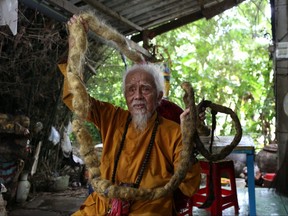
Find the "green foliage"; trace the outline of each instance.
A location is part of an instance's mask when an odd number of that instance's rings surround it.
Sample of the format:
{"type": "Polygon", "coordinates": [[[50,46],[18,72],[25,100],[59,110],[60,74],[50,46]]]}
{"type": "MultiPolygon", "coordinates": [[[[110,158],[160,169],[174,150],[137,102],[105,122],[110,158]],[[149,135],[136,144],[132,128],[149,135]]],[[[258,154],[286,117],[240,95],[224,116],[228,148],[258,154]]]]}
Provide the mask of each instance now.
{"type": "MultiPolygon", "coordinates": [[[[196,98],[199,103],[202,97],[215,103],[230,107],[238,114],[245,134],[249,134],[257,138],[261,137],[263,142],[270,142],[273,137],[267,135],[273,130],[275,111],[275,105],[273,91],[273,76],[272,60],[267,49],[271,42],[268,36],[271,35],[270,17],[265,14],[265,10],[269,7],[268,1],[255,0],[253,1],[246,1],[239,6],[231,9],[209,20],[200,20],[155,38],[154,43],[161,46],[169,45],[167,49],[170,55],[172,63],[171,69],[173,78],[170,99],[178,103],[180,102],[175,99],[180,97],[181,91],[179,84],[184,81],[188,81],[192,83],[196,93],[196,98]]],[[[225,116],[219,116],[219,122],[218,133],[221,135],[233,133],[233,128],[231,128],[231,120],[225,116]]],[[[208,122],[212,120],[208,116],[208,122]]]]}
{"type": "MultiPolygon", "coordinates": [[[[125,70],[125,64],[123,61],[119,52],[115,50],[110,50],[106,52],[111,52],[110,58],[106,60],[104,64],[96,72],[97,74],[89,79],[87,86],[90,95],[103,101],[110,102],[118,106],[125,108],[126,104],[122,92],[122,75],[125,70]]],[[[128,65],[131,61],[126,60],[128,65]]]]}
{"type": "MultiPolygon", "coordinates": [[[[257,138],[262,138],[261,142],[270,142],[273,138],[273,132],[275,112],[275,106],[273,90],[273,71],[272,60],[267,49],[271,42],[271,27],[270,18],[265,11],[270,7],[267,0],[247,0],[239,5],[209,20],[202,19],[190,24],[156,37],[151,42],[158,47],[161,54],[170,65],[172,76],[171,81],[170,100],[184,107],[182,99],[183,91],[179,85],[184,81],[190,82],[195,90],[197,104],[204,98],[218,104],[229,107],[236,112],[240,119],[244,134],[249,134],[257,138]]],[[[122,107],[126,107],[122,92],[122,72],[126,69],[118,51],[113,51],[113,54],[97,72],[97,76],[90,79],[88,88],[92,95],[100,99],[122,107]]],[[[228,135],[234,132],[230,117],[225,115],[218,115],[217,135],[228,135]]],[[[207,123],[211,124],[211,116],[207,114],[207,123]]]]}
{"type": "Polygon", "coordinates": [[[102,142],[101,139],[101,138],[100,134],[98,130],[95,126],[95,125],[89,122],[85,122],[85,127],[90,133],[94,142],[97,144],[102,142]]]}

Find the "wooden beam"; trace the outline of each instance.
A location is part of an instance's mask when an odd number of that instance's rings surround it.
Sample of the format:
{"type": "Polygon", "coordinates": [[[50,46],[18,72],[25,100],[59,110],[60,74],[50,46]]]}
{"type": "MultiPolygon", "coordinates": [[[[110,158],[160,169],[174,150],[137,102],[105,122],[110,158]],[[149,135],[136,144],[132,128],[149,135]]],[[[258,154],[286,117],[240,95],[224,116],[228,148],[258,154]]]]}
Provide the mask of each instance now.
{"type": "MultiPolygon", "coordinates": [[[[191,15],[187,15],[163,25],[162,25],[158,27],[147,30],[145,31],[150,32],[147,34],[149,39],[152,39],[157,36],[164,33],[180,27],[188,24],[200,19],[205,18],[209,19],[216,15],[221,13],[228,9],[229,9],[246,0],[227,0],[225,1],[217,4],[210,7],[205,8],[201,11],[196,12],[191,15]]],[[[143,40],[143,35],[144,37],[143,31],[131,37],[131,41],[132,40],[137,43],[143,40]]]]}
{"type": "MultiPolygon", "coordinates": [[[[194,13],[193,15],[188,15],[160,26],[146,31],[149,31],[148,35],[149,39],[152,39],[158,35],[159,35],[172,30],[188,24],[192,22],[200,19],[204,17],[200,10],[198,13],[194,13]]],[[[140,33],[131,37],[131,41],[132,40],[137,43],[143,40],[143,32],[140,33]]]]}
{"type": "Polygon", "coordinates": [[[85,2],[89,4],[96,9],[99,10],[104,13],[116,19],[138,31],[143,31],[144,29],[140,26],[139,26],[127,19],[117,13],[109,8],[106,7],[106,6],[99,2],[94,0],[82,0],[85,2]]]}
{"type": "MultiPolygon", "coordinates": [[[[49,0],[50,3],[64,9],[72,14],[75,14],[80,13],[80,10],[75,6],[69,2],[65,0],[49,0]]],[[[152,59],[153,57],[147,50],[140,46],[138,44],[131,40],[126,38],[127,41],[130,47],[135,50],[142,54],[145,58],[146,59],[152,59]]],[[[99,6],[100,3],[98,3],[94,1],[93,0],[91,5],[94,7],[97,6],[102,7],[106,7],[104,6],[99,6]]],[[[106,8],[101,8],[104,10],[109,10],[106,8]]],[[[91,1],[85,0],[86,1],[89,3],[91,1]]],[[[120,17],[122,16],[117,15],[120,17]]],[[[111,10],[109,13],[111,12],[112,14],[111,10]]],[[[114,12],[113,12],[113,13],[117,14],[114,12]]],[[[143,30],[142,27],[141,30],[143,30]]]]}
{"type": "Polygon", "coordinates": [[[19,1],[28,7],[34,9],[32,10],[37,10],[48,17],[55,20],[59,22],[65,22],[68,20],[67,17],[60,12],[55,10],[56,9],[52,8],[48,5],[43,3],[36,0],[19,0],[19,1]]]}
{"type": "Polygon", "coordinates": [[[71,14],[75,14],[79,13],[79,9],[71,3],[65,0],[48,0],[48,2],[50,2],[52,4],[64,9],[65,10],[71,13],[71,14]]]}
{"type": "Polygon", "coordinates": [[[147,61],[147,59],[149,60],[154,59],[154,56],[150,53],[144,48],[138,45],[138,44],[131,40],[127,39],[126,39],[130,47],[135,50],[142,54],[145,58],[147,61]]]}
{"type": "Polygon", "coordinates": [[[206,7],[204,6],[203,10],[202,11],[203,15],[208,19],[209,19],[231,8],[244,1],[245,0],[240,0],[236,2],[235,0],[225,0],[225,1],[212,5],[214,6],[206,7]]]}

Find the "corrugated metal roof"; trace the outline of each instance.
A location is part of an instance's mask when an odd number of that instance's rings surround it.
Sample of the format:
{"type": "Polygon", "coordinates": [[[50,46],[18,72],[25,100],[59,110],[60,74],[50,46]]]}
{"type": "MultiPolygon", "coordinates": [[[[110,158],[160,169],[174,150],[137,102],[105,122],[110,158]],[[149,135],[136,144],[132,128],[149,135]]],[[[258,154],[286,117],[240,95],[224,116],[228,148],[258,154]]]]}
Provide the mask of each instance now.
{"type": "Polygon", "coordinates": [[[202,18],[210,18],[244,1],[245,0],[144,0],[74,0],[18,0],[21,2],[40,11],[41,12],[59,21],[66,21],[72,14],[76,14],[82,11],[91,10],[95,12],[98,16],[103,18],[113,27],[126,36],[133,35],[132,40],[137,42],[143,40],[143,35],[147,35],[152,37],[192,22],[202,18]],[[149,32],[149,34],[143,34],[144,31],[149,32]]]}
{"type": "Polygon", "coordinates": [[[87,10],[92,11],[100,18],[104,19],[109,25],[125,36],[131,36],[127,40],[131,48],[132,48],[143,54],[148,59],[153,59],[153,55],[147,50],[149,46],[149,40],[163,33],[203,18],[208,19],[224,11],[237,5],[246,0],[19,0],[19,2],[42,13],[51,18],[61,22],[66,22],[73,15],[87,10]],[[137,42],[143,41],[143,47],[139,46],[137,42]]]}

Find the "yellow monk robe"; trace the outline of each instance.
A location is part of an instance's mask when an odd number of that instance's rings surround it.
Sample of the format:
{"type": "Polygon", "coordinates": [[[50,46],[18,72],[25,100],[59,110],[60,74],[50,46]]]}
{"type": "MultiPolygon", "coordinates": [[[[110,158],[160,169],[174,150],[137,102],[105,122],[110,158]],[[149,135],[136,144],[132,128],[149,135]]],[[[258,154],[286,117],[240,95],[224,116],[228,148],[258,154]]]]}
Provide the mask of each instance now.
{"type": "MultiPolygon", "coordinates": [[[[151,188],[162,187],[168,182],[177,166],[180,159],[180,153],[182,146],[181,130],[179,124],[159,116],[160,121],[149,161],[140,184],[140,188],[151,188]]],[[[106,102],[102,102],[90,97],[91,103],[91,108],[87,120],[93,122],[100,131],[103,143],[103,147],[100,170],[102,179],[107,179],[111,180],[113,170],[113,166],[125,126],[129,112],[106,102]]],[[[156,117],[155,113],[148,123],[147,129],[142,133],[137,133],[130,123],[129,125],[123,149],[118,163],[116,175],[116,184],[121,182],[128,183],[135,183],[139,171],[145,156],[146,150],[150,140],[154,124],[156,117]]],[[[173,195],[165,197],[151,201],[134,201],[131,206],[129,215],[166,216],[172,215],[173,209],[173,195]]],[[[89,216],[100,215],[104,215],[107,213],[109,200],[100,196],[93,192],[86,200],[79,210],[72,216],[85,215],[89,216]]],[[[200,183],[200,168],[199,163],[195,163],[187,174],[185,179],[179,186],[180,190],[187,196],[191,196],[198,190],[200,183]]],[[[66,83],[65,84],[63,98],[66,105],[72,110],[71,103],[72,96],[68,91],[66,83]]],[[[61,69],[60,65],[61,72],[65,75],[65,66],[61,69]]]]}

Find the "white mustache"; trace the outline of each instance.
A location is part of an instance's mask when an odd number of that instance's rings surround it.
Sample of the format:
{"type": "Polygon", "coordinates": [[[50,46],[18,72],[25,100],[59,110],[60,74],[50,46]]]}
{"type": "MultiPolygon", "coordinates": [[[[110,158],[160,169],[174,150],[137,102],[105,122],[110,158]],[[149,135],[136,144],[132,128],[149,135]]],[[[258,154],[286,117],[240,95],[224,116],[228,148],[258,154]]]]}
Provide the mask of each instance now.
{"type": "Polygon", "coordinates": [[[146,102],[144,101],[136,101],[138,100],[132,102],[132,106],[139,105],[145,105],[146,107],[146,102]]]}

